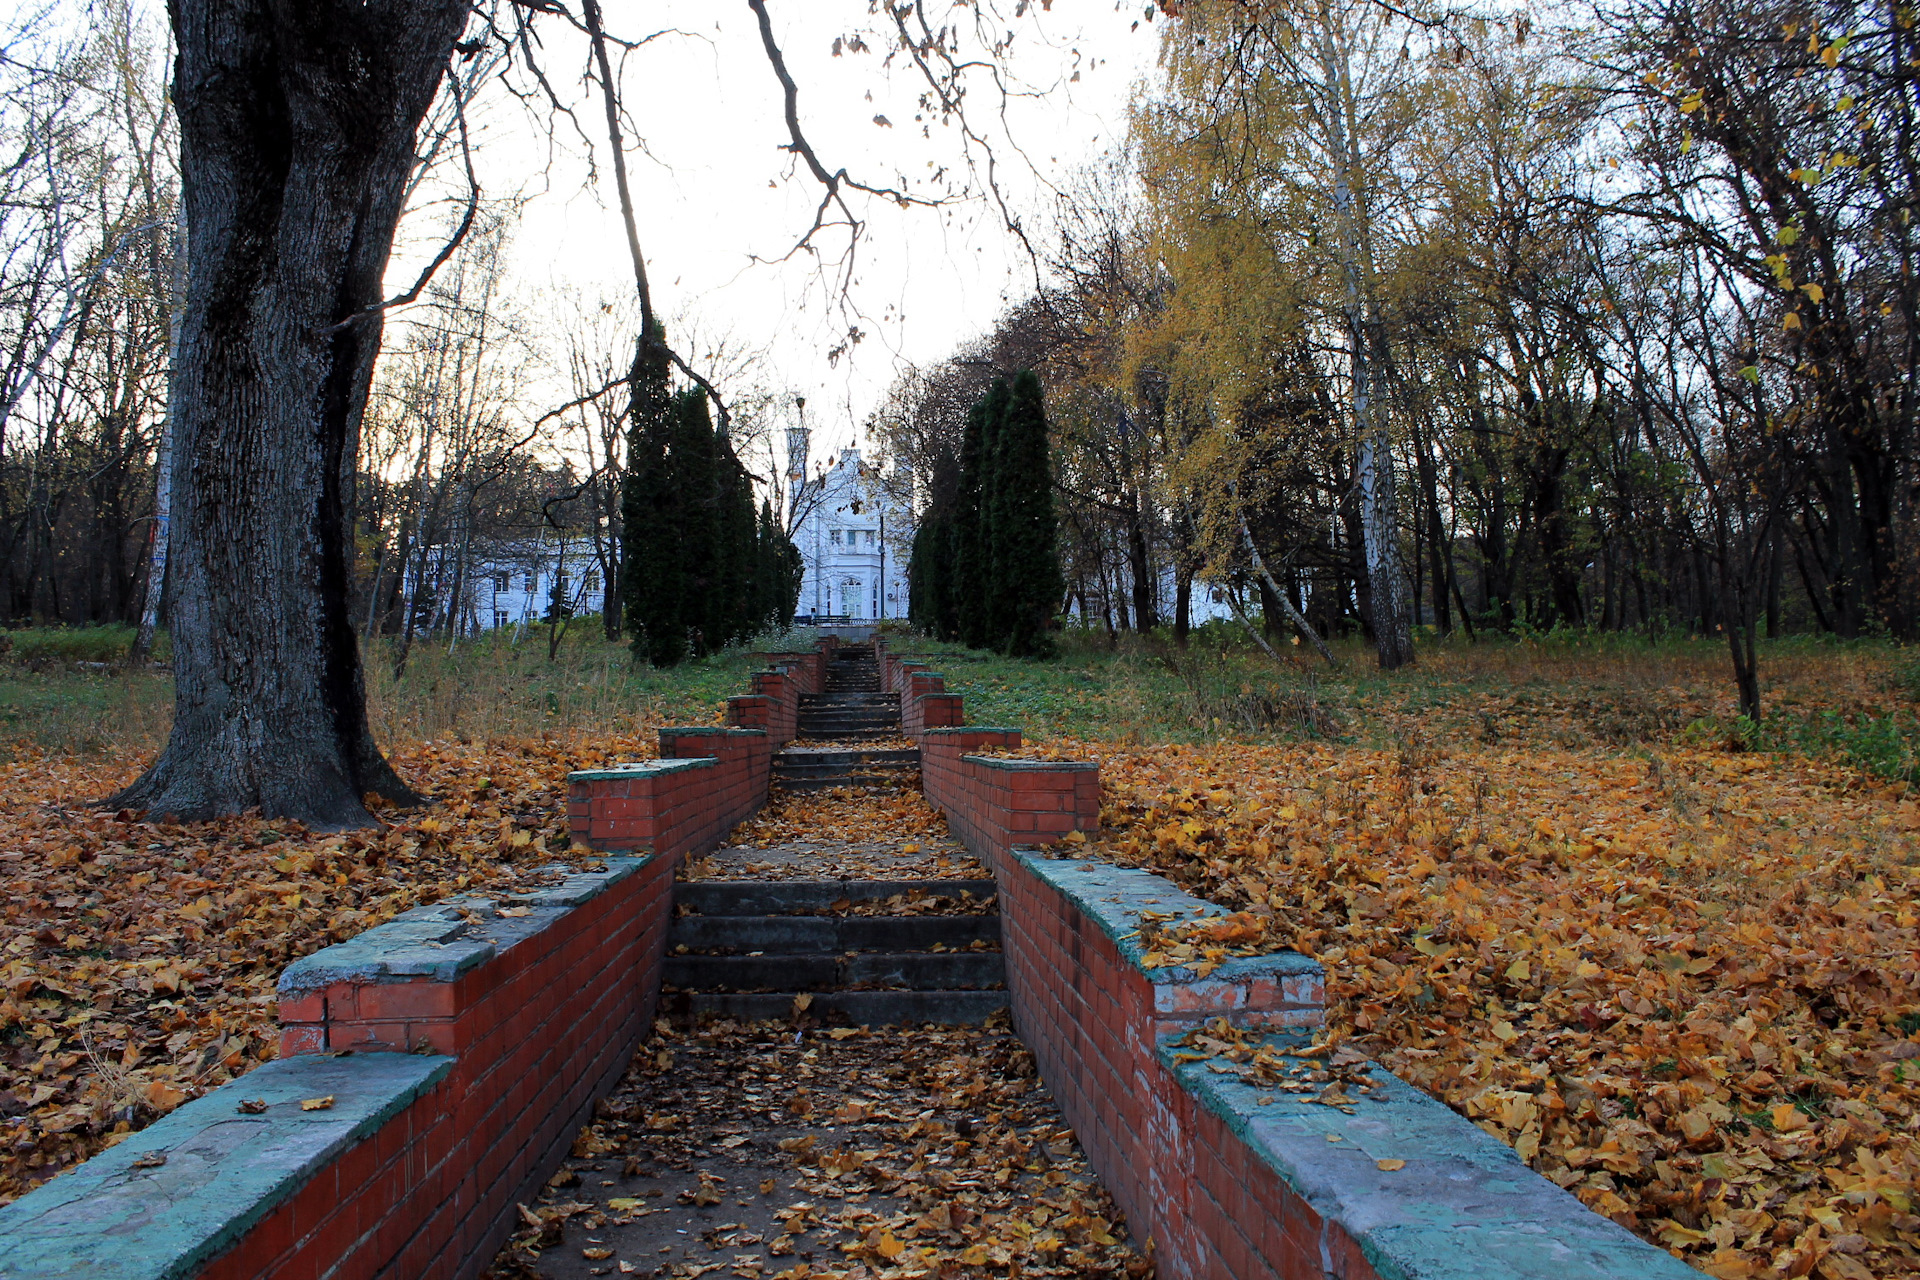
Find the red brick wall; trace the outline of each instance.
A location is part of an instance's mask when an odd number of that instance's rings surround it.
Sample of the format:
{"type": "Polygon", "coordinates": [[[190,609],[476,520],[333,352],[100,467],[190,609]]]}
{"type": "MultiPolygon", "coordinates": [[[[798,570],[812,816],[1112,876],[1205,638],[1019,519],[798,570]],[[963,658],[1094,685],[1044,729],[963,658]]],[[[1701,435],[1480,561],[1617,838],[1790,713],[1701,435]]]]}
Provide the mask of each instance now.
{"type": "Polygon", "coordinates": [[[211,1280],[391,1277],[395,1280],[475,1276],[485,1269],[512,1228],[515,1203],[532,1200],[590,1116],[593,1102],[615,1084],[653,1015],[671,910],[672,861],[656,856],[635,872],[450,981],[354,979],[291,995],[281,1001],[282,1054],[430,1050],[457,1058],[451,1074],[371,1135],[347,1150],[202,1273],[211,1280]]]}
{"type": "Polygon", "coordinates": [[[927,664],[917,660],[901,658],[887,651],[882,641],[876,640],[882,690],[898,694],[903,735],[910,738],[919,738],[926,729],[961,726],[965,724],[963,697],[945,691],[943,677],[927,670],[927,664]]]}
{"type": "Polygon", "coordinates": [[[762,729],[767,732],[775,750],[796,737],[800,699],[803,695],[817,693],[822,690],[827,649],[823,647],[809,654],[764,654],[770,669],[754,673],[751,679],[751,693],[728,698],[728,724],[737,727],[762,729]]]}
{"type": "Polygon", "coordinates": [[[716,846],[729,830],[764,806],[769,785],[773,741],[763,730],[703,728],[661,729],[662,760],[621,768],[580,771],[569,778],[569,822],[574,840],[600,850],[648,849],[671,859],[698,855],[716,846]]]}
{"type": "MultiPolygon", "coordinates": [[[[1161,1277],[1226,1280],[1319,1280],[1328,1275],[1367,1280],[1376,1275],[1350,1237],[1336,1226],[1327,1231],[1305,1201],[1174,1078],[1159,1056],[1159,1040],[1215,1015],[1243,1024],[1296,1025],[1318,1023],[1325,992],[1319,976],[1240,972],[1233,977],[1155,982],[1168,971],[1144,971],[1102,924],[1012,852],[1015,846],[1046,844],[1069,831],[1097,828],[1099,775],[1091,765],[1040,765],[972,757],[980,749],[1019,747],[1020,735],[1007,729],[931,732],[922,739],[923,780],[928,799],[945,811],[953,830],[996,872],[1014,1023],[1083,1149],[1139,1237],[1151,1237],[1161,1277]]],[[[1196,901],[1168,882],[1156,902],[1196,901]]],[[[1153,880],[1141,872],[1116,872],[1116,876],[1153,880]]]]}
{"type": "MultiPolygon", "coordinates": [[[[1159,1276],[1229,1280],[1320,1280],[1326,1274],[1361,1280],[1375,1275],[1344,1230],[1325,1231],[1308,1204],[1174,1078],[1158,1055],[1159,1040],[1214,1016],[1284,1025],[1318,1021],[1324,991],[1319,978],[1284,980],[1251,975],[1228,981],[1155,982],[1094,919],[1015,856],[997,857],[1003,931],[1015,1025],[1091,1163],[1127,1216],[1131,1231],[1153,1239],[1159,1276]],[[1344,1270],[1322,1270],[1322,1242],[1347,1263],[1344,1270]]],[[[1186,897],[1168,883],[1165,899],[1186,897]]]]}
{"type": "Polygon", "coordinates": [[[769,732],[746,729],[666,728],[659,732],[660,752],[663,759],[717,758],[722,770],[709,795],[718,827],[701,832],[702,838],[718,838],[765,805],[771,778],[771,761],[775,745],[769,732]]]}
{"type": "Polygon", "coordinates": [[[970,752],[1020,748],[1020,734],[1014,730],[968,727],[926,730],[920,740],[923,789],[929,801],[946,813],[951,827],[977,854],[983,848],[997,853],[1016,845],[1048,844],[1073,831],[1096,830],[1099,810],[1098,772],[1092,764],[1038,762],[971,757],[970,752]]]}

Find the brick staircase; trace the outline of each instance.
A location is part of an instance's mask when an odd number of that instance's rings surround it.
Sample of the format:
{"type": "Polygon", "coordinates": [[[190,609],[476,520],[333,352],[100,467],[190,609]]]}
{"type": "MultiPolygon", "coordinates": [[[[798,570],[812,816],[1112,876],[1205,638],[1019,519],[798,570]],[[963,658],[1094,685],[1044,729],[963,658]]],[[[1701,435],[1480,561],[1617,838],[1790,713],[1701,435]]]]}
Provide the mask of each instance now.
{"type": "Polygon", "coordinates": [[[991,880],[846,880],[742,881],[683,881],[675,885],[675,913],[665,958],[663,1008],[679,1014],[708,1014],[745,1020],[788,1018],[809,998],[804,1010],[813,1016],[862,1024],[977,1023],[1008,1004],[998,911],[960,910],[927,914],[925,899],[945,899],[955,907],[992,900],[996,888],[991,880]],[[860,914],[861,904],[885,904],[896,897],[922,904],[914,912],[860,914]]]}
{"type": "Polygon", "coordinates": [[[897,787],[918,785],[919,753],[916,749],[865,749],[854,747],[790,746],[775,754],[772,767],[774,784],[789,790],[816,790],[842,786],[897,787]]]}
{"type": "Polygon", "coordinates": [[[828,664],[822,693],[801,696],[798,717],[798,738],[802,740],[853,741],[899,737],[901,728],[898,697],[881,691],[877,659],[871,646],[836,648],[828,664]]]}
{"type": "Polygon", "coordinates": [[[824,693],[801,696],[798,714],[798,743],[830,743],[834,745],[790,745],[774,755],[772,766],[773,783],[789,790],[816,790],[849,786],[893,788],[918,786],[919,752],[912,748],[863,748],[857,743],[901,736],[899,699],[880,690],[878,665],[872,646],[837,648],[827,667],[824,693]]]}

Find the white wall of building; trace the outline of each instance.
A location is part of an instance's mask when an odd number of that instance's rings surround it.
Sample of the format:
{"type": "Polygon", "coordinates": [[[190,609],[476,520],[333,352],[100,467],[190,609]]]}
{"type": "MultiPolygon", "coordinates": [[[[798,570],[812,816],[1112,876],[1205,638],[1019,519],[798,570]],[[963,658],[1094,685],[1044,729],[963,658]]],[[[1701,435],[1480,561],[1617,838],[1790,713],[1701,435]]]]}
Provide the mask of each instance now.
{"type": "Polygon", "coordinates": [[[806,568],[796,612],[799,621],[822,617],[844,617],[860,623],[908,616],[907,555],[914,528],[912,509],[889,497],[856,450],[850,448],[821,476],[808,482],[799,500],[800,516],[792,535],[806,568]]]}

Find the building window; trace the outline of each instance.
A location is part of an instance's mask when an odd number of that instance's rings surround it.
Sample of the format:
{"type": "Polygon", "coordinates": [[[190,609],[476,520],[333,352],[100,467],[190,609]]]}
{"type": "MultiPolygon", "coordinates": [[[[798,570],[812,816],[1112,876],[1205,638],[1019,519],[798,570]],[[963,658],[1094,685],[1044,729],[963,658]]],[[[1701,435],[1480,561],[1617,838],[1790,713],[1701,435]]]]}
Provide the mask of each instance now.
{"type": "Polygon", "coordinates": [[[874,530],[864,530],[864,544],[870,547],[875,544],[876,535],[874,530]]]}
{"type": "Polygon", "coordinates": [[[842,545],[842,532],[839,528],[835,528],[830,531],[830,541],[832,545],[837,546],[842,545]]]}
{"type": "Polygon", "coordinates": [[[493,611],[494,627],[499,628],[503,628],[509,625],[509,614],[508,610],[502,609],[496,609],[493,611]]]}
{"type": "Polygon", "coordinates": [[[529,593],[537,591],[538,578],[536,574],[530,573],[526,576],[525,583],[525,590],[529,593]]]}
{"type": "Polygon", "coordinates": [[[595,592],[599,585],[599,575],[597,570],[590,570],[585,574],[584,589],[588,594],[595,592]]]}
{"type": "Polygon", "coordinates": [[[505,572],[498,572],[492,575],[495,593],[508,591],[509,587],[509,575],[505,572]]]}

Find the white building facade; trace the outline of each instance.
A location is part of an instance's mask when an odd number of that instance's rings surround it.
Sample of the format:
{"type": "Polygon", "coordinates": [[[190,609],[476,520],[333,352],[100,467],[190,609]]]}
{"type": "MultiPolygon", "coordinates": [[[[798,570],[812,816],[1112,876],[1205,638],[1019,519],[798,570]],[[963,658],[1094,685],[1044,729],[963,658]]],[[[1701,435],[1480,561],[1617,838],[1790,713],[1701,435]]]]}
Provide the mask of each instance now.
{"type": "MultiPolygon", "coordinates": [[[[863,461],[857,448],[848,448],[814,479],[805,479],[790,461],[790,534],[803,559],[805,573],[796,609],[796,622],[803,624],[824,620],[864,623],[906,618],[908,611],[907,561],[915,527],[911,505],[892,495],[913,492],[909,477],[895,473],[884,485],[881,476],[863,461]]],[[[807,441],[804,428],[789,430],[789,459],[805,460],[807,441]]]]}

